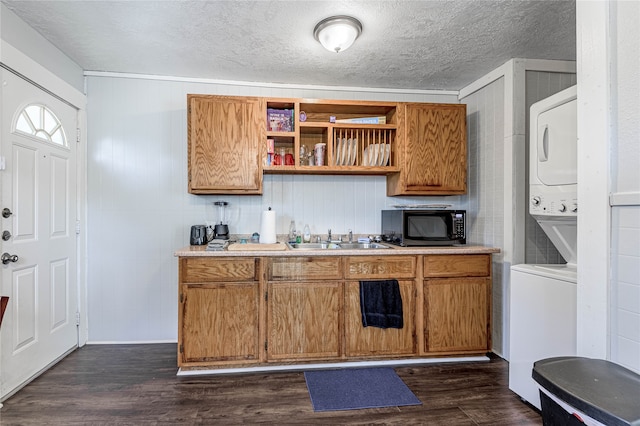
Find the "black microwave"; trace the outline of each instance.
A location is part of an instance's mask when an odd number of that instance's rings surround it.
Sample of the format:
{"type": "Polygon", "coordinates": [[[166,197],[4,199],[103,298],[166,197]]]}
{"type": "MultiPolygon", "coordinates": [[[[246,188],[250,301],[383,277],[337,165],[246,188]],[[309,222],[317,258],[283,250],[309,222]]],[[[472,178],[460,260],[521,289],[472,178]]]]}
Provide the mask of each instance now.
{"type": "Polygon", "coordinates": [[[429,210],[407,209],[397,209],[395,210],[382,210],[382,234],[385,241],[404,246],[432,246],[466,244],[466,210],[429,210]]]}

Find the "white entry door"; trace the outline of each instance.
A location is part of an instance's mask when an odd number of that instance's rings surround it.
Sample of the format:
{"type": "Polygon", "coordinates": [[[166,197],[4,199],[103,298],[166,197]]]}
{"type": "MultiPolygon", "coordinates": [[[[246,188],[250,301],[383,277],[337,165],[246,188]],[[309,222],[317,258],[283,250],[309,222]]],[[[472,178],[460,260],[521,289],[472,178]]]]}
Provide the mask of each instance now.
{"type": "Polygon", "coordinates": [[[78,305],[76,223],[77,210],[76,159],[77,110],[71,106],[5,69],[0,69],[2,78],[2,129],[0,151],[6,166],[0,173],[1,184],[0,215],[1,252],[11,257],[0,264],[1,272],[0,295],[10,297],[0,332],[0,399],[12,394],[78,345],[78,333],[76,315],[78,305]]]}

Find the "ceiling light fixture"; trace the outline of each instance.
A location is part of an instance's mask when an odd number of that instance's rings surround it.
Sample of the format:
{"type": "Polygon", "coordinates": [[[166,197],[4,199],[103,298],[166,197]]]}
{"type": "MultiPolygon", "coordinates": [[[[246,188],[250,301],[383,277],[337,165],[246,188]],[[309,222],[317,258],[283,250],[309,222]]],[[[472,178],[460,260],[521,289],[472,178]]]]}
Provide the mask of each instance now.
{"type": "Polygon", "coordinates": [[[338,53],[345,50],[350,47],[362,32],[362,24],[356,19],[349,16],[340,15],[324,19],[315,26],[314,33],[315,39],[321,43],[327,50],[338,53]]]}

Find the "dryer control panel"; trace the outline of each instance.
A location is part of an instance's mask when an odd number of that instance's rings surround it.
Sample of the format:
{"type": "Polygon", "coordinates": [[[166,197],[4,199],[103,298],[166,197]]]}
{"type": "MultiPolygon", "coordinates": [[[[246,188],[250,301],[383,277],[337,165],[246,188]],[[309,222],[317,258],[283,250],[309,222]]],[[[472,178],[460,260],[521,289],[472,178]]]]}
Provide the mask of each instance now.
{"type": "Polygon", "coordinates": [[[543,191],[537,192],[531,191],[529,203],[529,211],[531,215],[538,216],[552,216],[577,217],[578,208],[577,197],[577,193],[550,193],[547,191],[543,191]]]}

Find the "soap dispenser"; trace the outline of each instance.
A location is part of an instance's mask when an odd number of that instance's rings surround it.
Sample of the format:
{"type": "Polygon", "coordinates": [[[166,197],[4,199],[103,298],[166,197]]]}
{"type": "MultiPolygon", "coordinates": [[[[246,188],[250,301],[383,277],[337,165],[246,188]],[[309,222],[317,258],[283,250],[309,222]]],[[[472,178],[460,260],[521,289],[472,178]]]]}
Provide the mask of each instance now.
{"type": "Polygon", "coordinates": [[[295,243],[296,241],[296,235],[295,222],[293,219],[290,223],[288,237],[288,241],[291,243],[295,243]]]}

